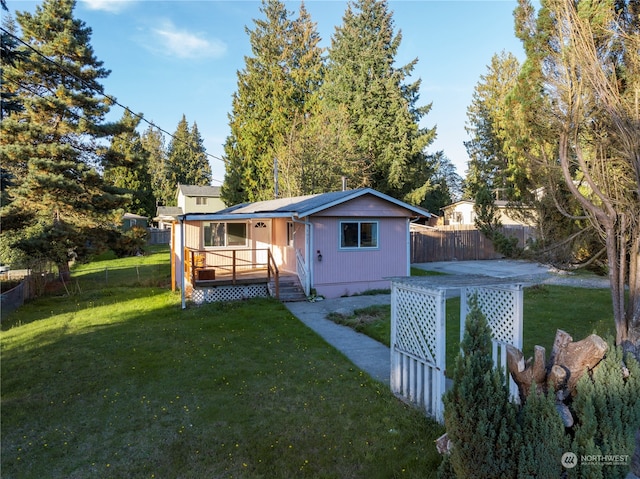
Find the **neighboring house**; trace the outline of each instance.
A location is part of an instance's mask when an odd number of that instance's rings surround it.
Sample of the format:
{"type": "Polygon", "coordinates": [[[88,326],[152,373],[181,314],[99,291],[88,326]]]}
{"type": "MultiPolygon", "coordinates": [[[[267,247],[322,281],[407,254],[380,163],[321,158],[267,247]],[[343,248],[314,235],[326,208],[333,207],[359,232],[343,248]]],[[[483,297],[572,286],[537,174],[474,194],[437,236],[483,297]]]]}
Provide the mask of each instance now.
{"type": "Polygon", "coordinates": [[[170,229],[173,222],[176,221],[179,216],[183,214],[182,209],[176,206],[158,206],[157,209],[156,215],[153,219],[157,224],[158,229],[170,229]]]}
{"type": "Polygon", "coordinates": [[[205,186],[183,185],[178,185],[177,194],[177,205],[181,210],[183,214],[196,213],[212,213],[224,209],[225,205],[220,198],[220,187],[216,186],[205,186]]]}
{"type": "Polygon", "coordinates": [[[212,186],[178,185],[176,193],[177,206],[157,206],[156,216],[152,219],[156,222],[159,229],[166,229],[170,228],[172,223],[182,214],[195,213],[213,213],[226,207],[220,198],[220,187],[212,186]]]}
{"type": "Polygon", "coordinates": [[[174,225],[172,260],[174,287],[182,289],[183,299],[189,294],[194,302],[215,301],[262,295],[265,290],[253,292],[247,287],[236,297],[233,292],[224,289],[252,283],[242,279],[242,274],[263,271],[262,278],[254,282],[276,281],[275,293],[278,297],[278,281],[285,276],[294,278],[307,296],[313,293],[329,298],[351,295],[374,289],[389,289],[389,277],[410,276],[410,221],[431,215],[424,210],[407,204],[369,188],[358,189],[237,205],[214,213],[193,213],[181,215],[174,225]]]}
{"type": "Polygon", "coordinates": [[[147,228],[149,219],[148,217],[143,216],[130,213],[125,213],[122,218],[122,230],[127,231],[131,229],[131,228],[135,226],[143,228],[147,228]]]}
{"type": "MultiPolygon", "coordinates": [[[[443,212],[444,225],[475,225],[475,221],[476,215],[474,209],[475,202],[470,200],[462,200],[441,208],[443,212]]],[[[514,217],[510,216],[509,209],[507,208],[508,202],[503,200],[496,200],[495,204],[500,214],[499,219],[503,226],[519,225],[526,226],[532,226],[531,224],[514,217]]]]}

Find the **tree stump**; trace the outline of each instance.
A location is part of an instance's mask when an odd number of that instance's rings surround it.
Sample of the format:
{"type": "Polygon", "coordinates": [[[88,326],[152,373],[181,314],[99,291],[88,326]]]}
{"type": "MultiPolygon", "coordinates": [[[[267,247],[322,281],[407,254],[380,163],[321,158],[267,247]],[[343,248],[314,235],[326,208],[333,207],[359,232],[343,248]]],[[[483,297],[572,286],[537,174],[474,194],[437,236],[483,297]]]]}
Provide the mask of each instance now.
{"type": "Polygon", "coordinates": [[[608,345],[603,339],[594,334],[580,341],[574,342],[572,337],[566,331],[558,330],[554,342],[553,348],[548,363],[545,365],[545,349],[539,345],[534,347],[534,357],[525,362],[523,354],[520,350],[512,346],[507,346],[507,367],[518,388],[521,402],[525,402],[527,397],[534,391],[546,393],[551,386],[556,393],[558,410],[566,427],[572,427],[573,419],[566,406],[564,400],[575,394],[575,389],[578,381],[586,371],[593,369],[602,359],[607,351],[608,345]]]}

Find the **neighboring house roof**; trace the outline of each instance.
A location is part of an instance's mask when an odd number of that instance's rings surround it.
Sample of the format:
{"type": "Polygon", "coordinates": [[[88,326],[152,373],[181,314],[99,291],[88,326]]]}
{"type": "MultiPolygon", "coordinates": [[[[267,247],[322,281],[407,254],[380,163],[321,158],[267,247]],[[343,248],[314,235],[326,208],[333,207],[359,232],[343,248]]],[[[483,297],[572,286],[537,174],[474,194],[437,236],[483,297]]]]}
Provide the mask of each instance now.
{"type": "Polygon", "coordinates": [[[178,194],[182,193],[183,196],[190,197],[212,197],[219,198],[220,196],[221,187],[217,186],[208,186],[186,185],[178,185],[178,194]]]}
{"type": "Polygon", "coordinates": [[[170,206],[158,206],[157,208],[156,217],[154,217],[154,221],[171,221],[176,220],[178,216],[182,215],[182,208],[178,207],[170,206]]]}
{"type": "Polygon", "coordinates": [[[135,214],[131,213],[124,213],[122,218],[125,220],[134,219],[148,220],[148,217],[135,214]]]}
{"type": "MultiPolygon", "coordinates": [[[[441,210],[447,210],[452,209],[460,205],[475,205],[475,201],[471,200],[461,200],[442,207],[441,210]]],[[[505,208],[508,206],[515,208],[519,207],[511,202],[511,205],[508,201],[502,200],[495,200],[494,203],[496,207],[501,208],[505,208]]]]}
{"type": "Polygon", "coordinates": [[[306,217],[365,195],[372,195],[406,209],[418,216],[431,217],[430,213],[424,209],[408,204],[384,194],[370,188],[360,188],[362,189],[349,190],[303,196],[276,199],[236,205],[219,211],[213,214],[194,213],[185,215],[186,219],[209,219],[206,217],[237,219],[264,217],[285,217],[296,216],[301,218],[306,217]]]}

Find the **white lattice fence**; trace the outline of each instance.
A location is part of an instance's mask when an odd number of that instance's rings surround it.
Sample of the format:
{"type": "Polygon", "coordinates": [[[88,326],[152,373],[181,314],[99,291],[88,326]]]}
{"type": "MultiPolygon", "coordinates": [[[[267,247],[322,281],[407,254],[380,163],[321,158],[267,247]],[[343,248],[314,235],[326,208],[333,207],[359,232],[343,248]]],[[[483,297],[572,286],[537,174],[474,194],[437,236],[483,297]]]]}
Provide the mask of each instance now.
{"type": "Polygon", "coordinates": [[[519,398],[517,386],[509,376],[507,366],[507,356],[506,347],[509,343],[522,351],[523,295],[522,284],[504,286],[470,287],[463,288],[461,292],[460,333],[460,341],[463,338],[466,318],[469,310],[469,302],[474,295],[476,295],[478,306],[486,318],[492,333],[492,349],[494,365],[502,368],[509,379],[511,396],[515,399],[519,398]]]}
{"type": "Polygon", "coordinates": [[[442,396],[445,390],[445,292],[393,283],[391,297],[392,312],[391,317],[391,374],[390,381],[392,392],[425,409],[426,413],[440,421],[443,419],[442,396]]]}
{"type": "Polygon", "coordinates": [[[211,302],[219,302],[234,301],[257,297],[267,297],[269,296],[266,284],[250,284],[248,285],[220,286],[194,289],[191,295],[191,300],[198,305],[211,302]]]}
{"type": "MultiPolygon", "coordinates": [[[[448,278],[419,281],[392,281],[391,300],[391,388],[393,392],[410,402],[424,408],[427,414],[442,422],[444,410],[441,396],[445,393],[446,321],[446,294],[448,290],[459,290],[461,294],[460,320],[462,337],[471,297],[476,294],[479,308],[486,317],[493,336],[493,363],[506,369],[506,345],[511,344],[522,350],[523,293],[521,284],[509,284],[485,285],[487,278],[448,278]]],[[[512,380],[510,386],[513,398],[517,398],[517,388],[512,380]]]]}

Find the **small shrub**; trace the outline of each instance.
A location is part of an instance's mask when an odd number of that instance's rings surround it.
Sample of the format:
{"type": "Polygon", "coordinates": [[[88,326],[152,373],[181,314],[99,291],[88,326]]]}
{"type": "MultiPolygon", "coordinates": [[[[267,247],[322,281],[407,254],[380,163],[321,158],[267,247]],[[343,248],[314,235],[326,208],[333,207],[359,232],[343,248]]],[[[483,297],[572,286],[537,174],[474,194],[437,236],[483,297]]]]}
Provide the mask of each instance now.
{"type": "MultiPolygon", "coordinates": [[[[640,426],[640,365],[633,357],[624,354],[621,347],[616,347],[610,344],[607,354],[591,375],[585,374],[578,383],[576,396],[571,407],[576,421],[572,451],[579,457],[590,455],[632,455],[635,447],[635,432],[640,426]]],[[[621,478],[626,476],[628,465],[606,465],[599,467],[580,465],[570,472],[570,477],[583,478],[599,477],[605,479],[621,478]]]]}
{"type": "Polygon", "coordinates": [[[518,456],[518,462],[517,475],[518,479],[553,478],[562,477],[563,469],[561,462],[562,455],[567,449],[569,441],[565,433],[564,425],[556,409],[553,390],[548,395],[532,394],[528,397],[519,414],[521,445],[518,456]]]}
{"type": "Polygon", "coordinates": [[[493,369],[491,333],[485,317],[480,310],[475,297],[470,302],[470,311],[467,317],[464,337],[461,344],[462,352],[456,359],[453,386],[444,396],[446,430],[453,445],[449,460],[451,470],[446,470],[445,465],[440,471],[441,477],[446,477],[452,470],[458,478],[485,478],[512,477],[516,467],[518,442],[516,415],[517,407],[509,401],[509,391],[502,369],[493,369]]]}

